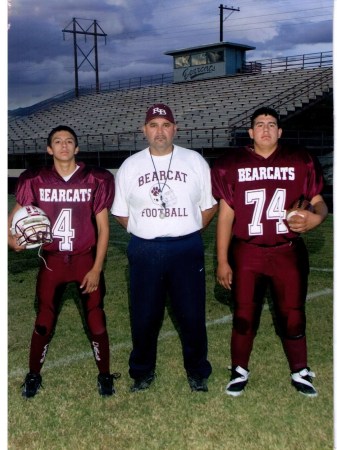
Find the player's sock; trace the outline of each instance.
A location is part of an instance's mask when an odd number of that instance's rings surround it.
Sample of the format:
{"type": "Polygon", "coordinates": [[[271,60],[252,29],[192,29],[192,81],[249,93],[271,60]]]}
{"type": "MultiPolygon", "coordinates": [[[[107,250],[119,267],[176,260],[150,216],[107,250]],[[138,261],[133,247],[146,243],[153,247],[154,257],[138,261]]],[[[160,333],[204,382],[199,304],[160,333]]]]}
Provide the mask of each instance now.
{"type": "Polygon", "coordinates": [[[303,336],[297,339],[288,339],[286,338],[282,339],[283,348],[287,358],[291,372],[296,372],[307,366],[307,349],[306,338],[307,337],[303,336]]]}
{"type": "Polygon", "coordinates": [[[248,367],[250,355],[252,350],[255,334],[251,332],[246,334],[242,334],[238,333],[235,329],[232,330],[231,345],[231,358],[233,367],[239,366],[242,367],[248,367]]]}
{"type": "Polygon", "coordinates": [[[100,373],[106,374],[110,373],[110,361],[109,340],[107,330],[103,333],[98,335],[92,335],[91,343],[93,350],[96,364],[100,373]]]}
{"type": "Polygon", "coordinates": [[[29,364],[30,372],[37,374],[39,374],[41,370],[43,364],[47,353],[50,340],[50,336],[43,336],[39,334],[34,330],[31,341],[30,353],[29,360],[29,364]]]}

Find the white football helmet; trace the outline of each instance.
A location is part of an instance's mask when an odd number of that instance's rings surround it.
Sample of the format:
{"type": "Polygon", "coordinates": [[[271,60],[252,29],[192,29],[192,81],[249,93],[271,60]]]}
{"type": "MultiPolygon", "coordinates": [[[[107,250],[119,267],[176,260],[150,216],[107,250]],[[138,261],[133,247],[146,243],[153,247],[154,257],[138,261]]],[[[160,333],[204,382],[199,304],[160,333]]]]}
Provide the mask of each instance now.
{"type": "Polygon", "coordinates": [[[40,246],[40,245],[52,242],[51,224],[49,218],[43,210],[33,205],[29,205],[21,208],[14,214],[11,227],[11,231],[12,235],[18,235],[17,241],[18,245],[25,245],[26,249],[31,249],[40,246]]]}

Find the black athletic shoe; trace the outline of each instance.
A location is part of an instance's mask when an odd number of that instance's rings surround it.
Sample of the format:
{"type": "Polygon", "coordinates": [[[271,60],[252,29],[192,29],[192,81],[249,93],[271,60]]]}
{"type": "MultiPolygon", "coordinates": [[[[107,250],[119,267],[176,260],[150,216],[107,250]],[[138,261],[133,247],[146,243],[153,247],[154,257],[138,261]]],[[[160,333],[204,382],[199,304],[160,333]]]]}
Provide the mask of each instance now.
{"type": "Polygon", "coordinates": [[[26,398],[30,398],[34,397],[37,393],[40,387],[42,387],[42,378],[40,374],[28,373],[25,378],[24,382],[21,387],[23,388],[22,391],[22,396],[26,398]]]}
{"type": "Polygon", "coordinates": [[[202,378],[197,376],[191,377],[193,376],[188,376],[188,382],[192,392],[208,392],[207,379],[208,378],[202,378]]]}
{"type": "Polygon", "coordinates": [[[154,380],[156,376],[154,372],[150,372],[149,374],[141,378],[138,378],[134,379],[134,384],[131,386],[130,391],[132,392],[136,392],[145,390],[149,388],[151,384],[154,380]]]}
{"type": "Polygon", "coordinates": [[[99,374],[97,378],[97,382],[98,390],[99,394],[104,397],[108,396],[112,396],[116,392],[114,386],[113,380],[119,378],[121,374],[117,373],[113,373],[115,374],[99,374]]]}
{"type": "Polygon", "coordinates": [[[227,384],[225,392],[229,395],[233,396],[237,396],[241,395],[245,387],[248,382],[249,375],[249,371],[244,369],[240,366],[236,366],[231,369],[232,374],[231,375],[230,382],[227,384]]]}
{"type": "Polygon", "coordinates": [[[291,373],[291,383],[296,389],[300,393],[308,397],[316,397],[318,394],[312,383],[314,376],[315,378],[315,373],[309,370],[311,368],[305,368],[299,371],[291,373]]]}

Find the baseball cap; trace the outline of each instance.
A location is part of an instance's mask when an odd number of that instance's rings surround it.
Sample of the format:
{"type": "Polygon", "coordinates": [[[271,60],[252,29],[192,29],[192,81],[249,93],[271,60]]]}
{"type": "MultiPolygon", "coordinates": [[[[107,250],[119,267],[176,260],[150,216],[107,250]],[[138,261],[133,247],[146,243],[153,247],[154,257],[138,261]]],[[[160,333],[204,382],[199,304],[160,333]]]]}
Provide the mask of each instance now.
{"type": "Polygon", "coordinates": [[[174,124],[175,124],[175,122],[173,114],[171,110],[167,105],[160,103],[159,104],[155,104],[149,108],[146,115],[145,124],[149,122],[151,120],[156,117],[164,118],[168,120],[170,122],[174,124]]]}

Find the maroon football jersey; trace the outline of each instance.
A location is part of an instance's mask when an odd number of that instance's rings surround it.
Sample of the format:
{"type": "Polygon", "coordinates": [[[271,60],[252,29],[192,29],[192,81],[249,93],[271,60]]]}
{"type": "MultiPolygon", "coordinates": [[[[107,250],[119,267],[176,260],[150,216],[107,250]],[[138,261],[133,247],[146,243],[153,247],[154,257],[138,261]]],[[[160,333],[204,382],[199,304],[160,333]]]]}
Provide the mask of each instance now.
{"type": "Polygon", "coordinates": [[[298,235],[288,228],[286,220],[286,211],[297,200],[302,196],[309,200],[321,193],[323,186],[323,180],[322,169],[316,158],[312,157],[305,149],[288,148],[279,146],[275,152],[267,158],[258,155],[248,146],[243,148],[230,151],[216,161],[212,169],[212,180],[213,196],[218,200],[223,199],[235,211],[235,219],[233,227],[233,235],[240,239],[259,245],[266,245],[271,246],[282,243],[298,235]]]}
{"type": "Polygon", "coordinates": [[[97,233],[95,220],[95,216],[105,208],[109,211],[113,202],[115,189],[113,176],[109,171],[99,168],[87,168],[84,163],[78,163],[79,168],[67,182],[58,174],[54,167],[28,170],[22,173],[19,178],[16,191],[16,201],[23,206],[31,204],[38,206],[45,212],[51,221],[53,242],[43,246],[44,250],[53,252],[58,251],[74,254],[83,253],[95,246],[97,233]]]}

